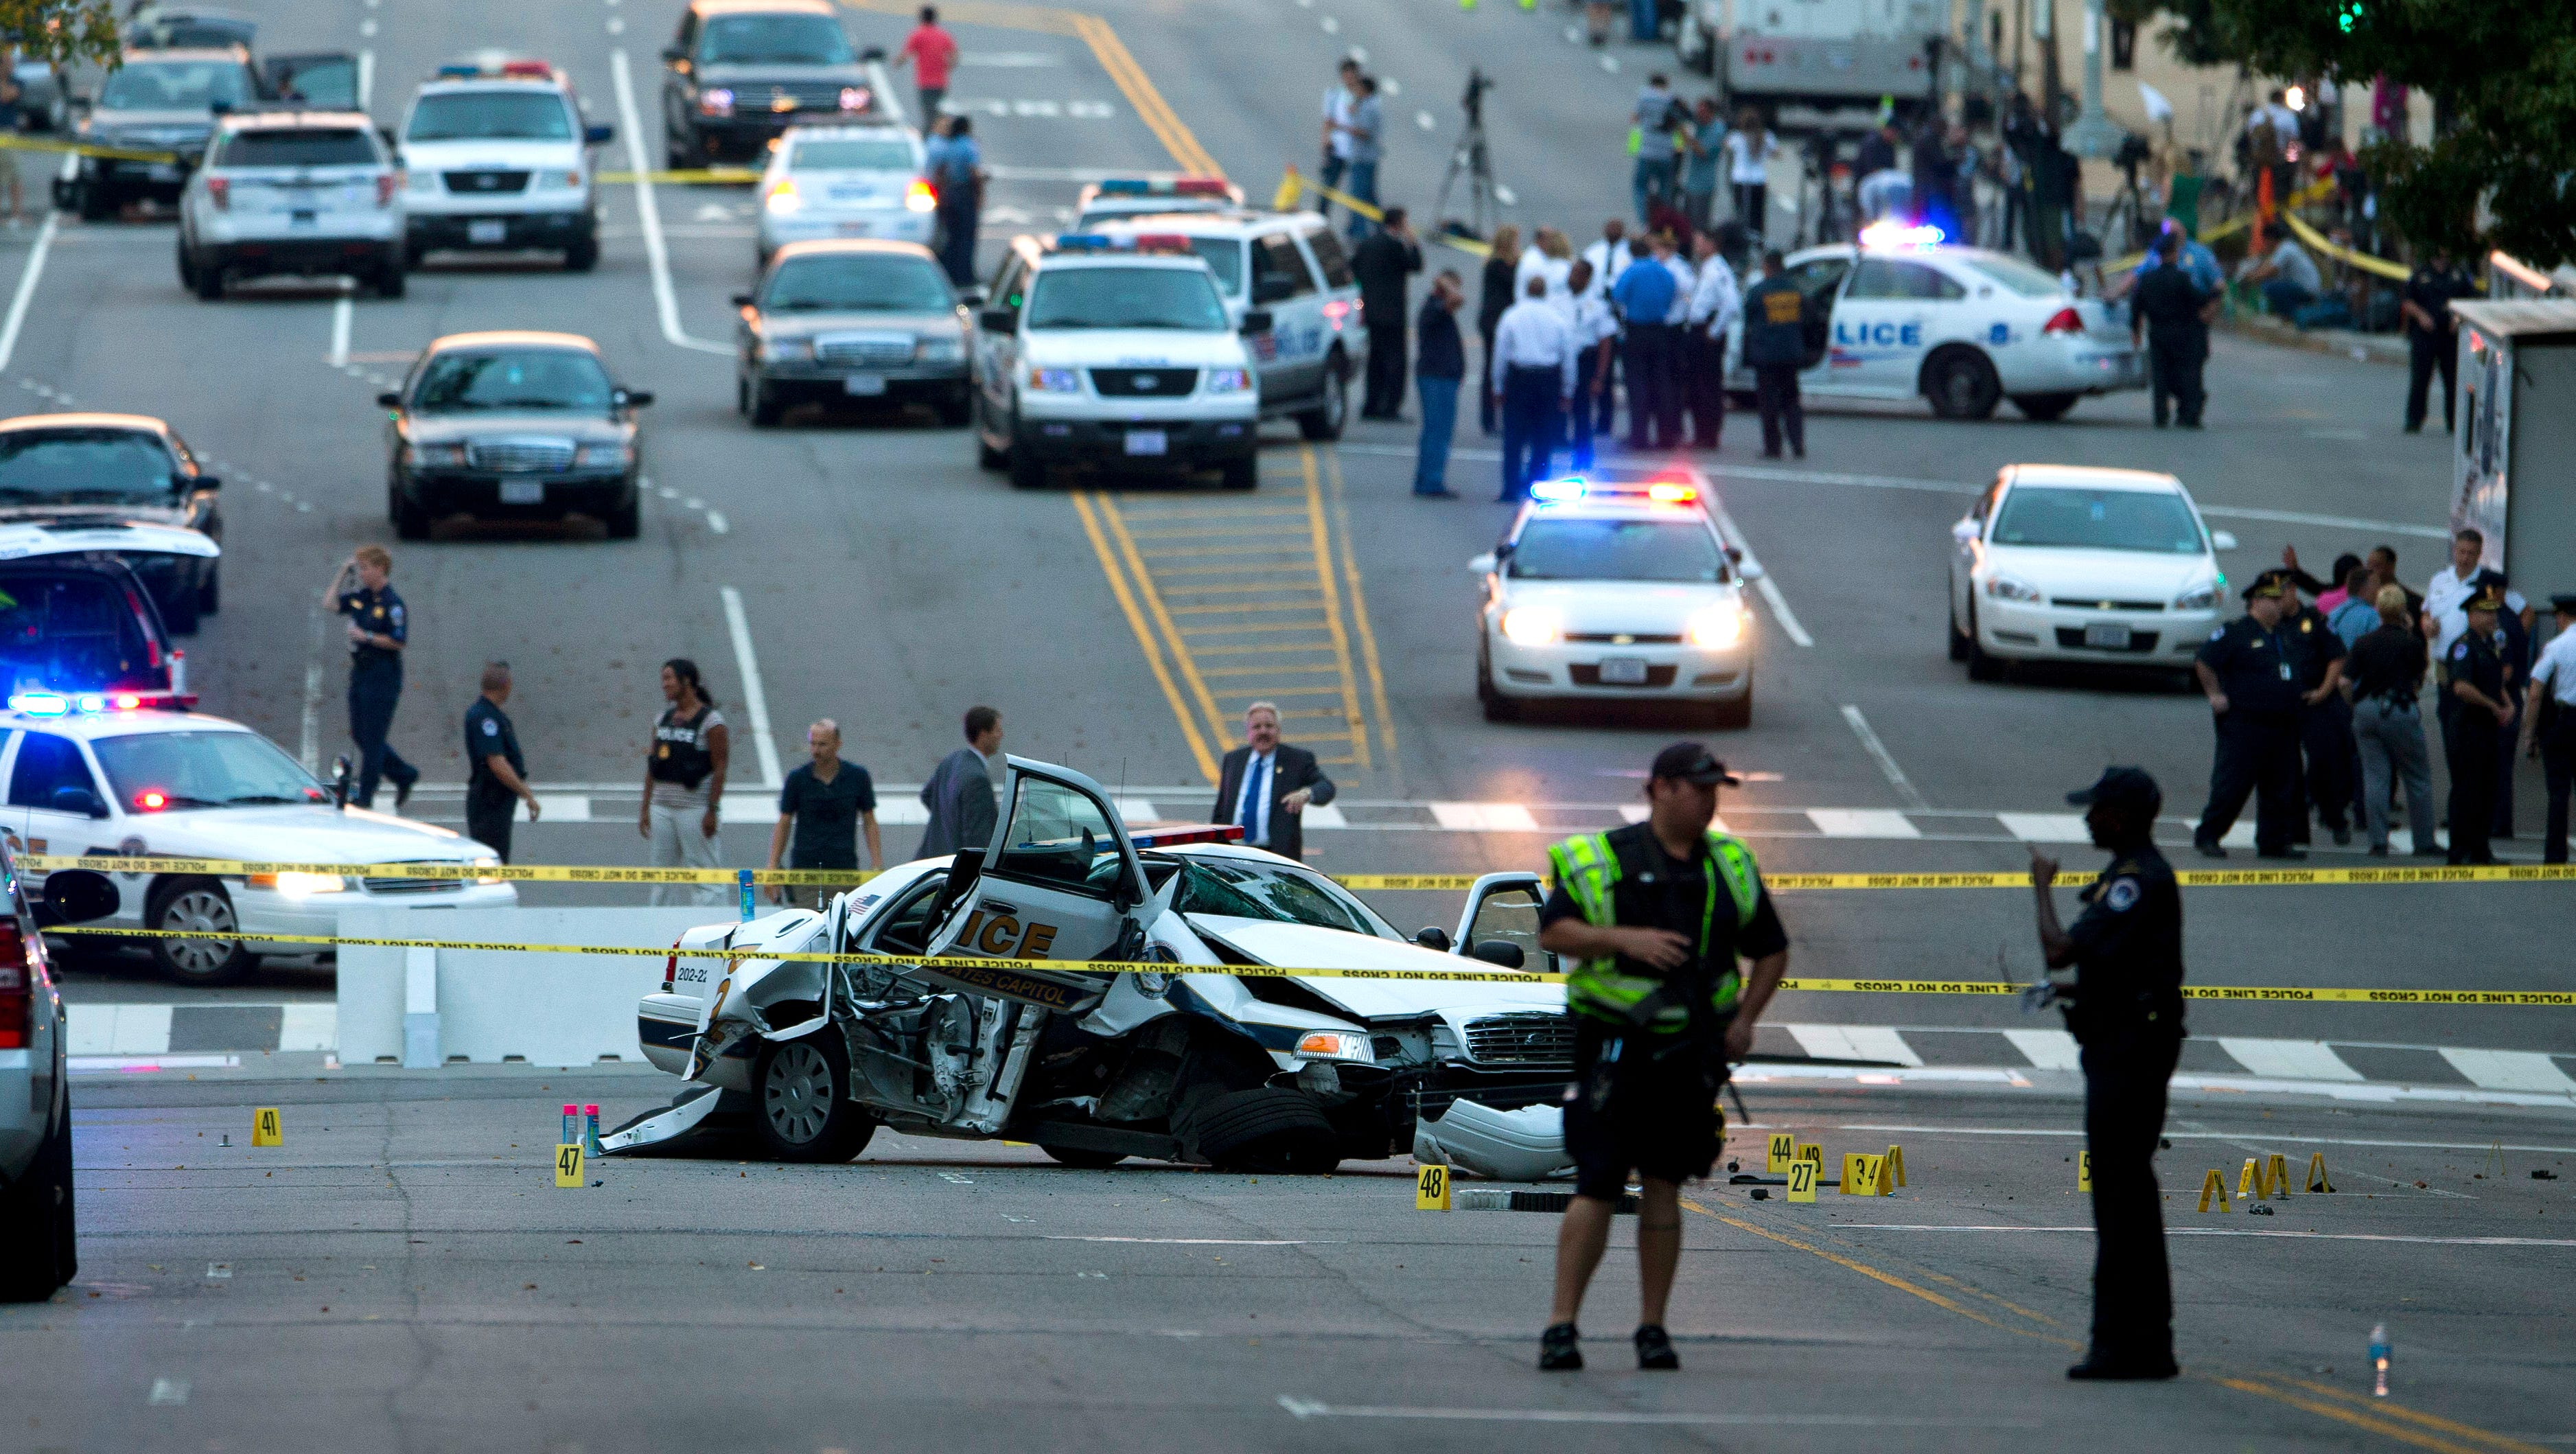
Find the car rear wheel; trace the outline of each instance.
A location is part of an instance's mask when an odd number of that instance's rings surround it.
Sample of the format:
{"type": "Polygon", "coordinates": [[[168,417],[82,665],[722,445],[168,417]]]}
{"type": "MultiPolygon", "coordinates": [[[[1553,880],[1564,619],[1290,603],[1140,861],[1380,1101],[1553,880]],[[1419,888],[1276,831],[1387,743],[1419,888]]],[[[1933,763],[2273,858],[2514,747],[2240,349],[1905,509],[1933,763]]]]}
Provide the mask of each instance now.
{"type": "Polygon", "coordinates": [[[1969,653],[1967,636],[1961,631],[1955,606],[1949,612],[1946,631],[1948,659],[1955,662],[1967,661],[1969,653]]]}
{"type": "Polygon", "coordinates": [[[2049,422],[2062,418],[2076,403],[2081,396],[2072,392],[2013,396],[2011,402],[2024,417],[2035,422],[2049,422]]]}
{"type": "Polygon", "coordinates": [[[426,508],[406,495],[398,482],[389,482],[389,518],[395,529],[398,538],[409,541],[427,539],[431,532],[431,520],[426,508]]]}
{"type": "Polygon", "coordinates": [[[1187,1152],[1222,1169],[1257,1173],[1314,1174],[1332,1171],[1340,1159],[1339,1140],[1330,1121],[1312,1099],[1294,1090],[1265,1086],[1206,1096],[1189,1103],[1174,1125],[1187,1152]]]}
{"type": "Polygon", "coordinates": [[[1047,1156],[1065,1166],[1081,1169],[1106,1169],[1127,1159],[1125,1153],[1042,1144],[1041,1148],[1047,1156]]]}
{"type": "Polygon", "coordinates": [[[1222,468],[1222,486],[1228,490],[1247,491],[1257,489],[1259,482],[1259,461],[1256,454],[1239,459],[1226,461],[1222,468]]]}
{"type": "Polygon", "coordinates": [[[1935,356],[1927,366],[1923,378],[1923,390],[1935,413],[1949,419],[1982,420],[1991,417],[2000,398],[2000,383],[1991,364],[1980,354],[1968,348],[1954,348],[1935,356]]]}
{"type": "Polygon", "coordinates": [[[221,301],[225,295],[225,279],[223,269],[218,265],[202,262],[193,265],[194,280],[193,285],[196,296],[201,300],[210,302],[221,301]]]}
{"type": "Polygon", "coordinates": [[[77,1269],[77,1252],[71,1127],[67,1104],[63,1115],[40,1145],[26,1176],[0,1192],[0,1246],[9,1250],[0,1258],[0,1302],[41,1302],[70,1281],[77,1269]]]}
{"type": "Polygon", "coordinates": [[[1720,700],[1710,706],[1708,719],[1712,727],[1723,729],[1737,729],[1749,727],[1752,719],[1753,694],[1750,685],[1741,697],[1733,700],[1720,700]]]}
{"type": "Polygon", "coordinates": [[[754,1063],[752,1081],[756,1103],[753,1118],[756,1136],[773,1160],[821,1163],[846,1162],[861,1152],[872,1137],[876,1124],[848,1095],[850,1072],[846,1052],[835,1030],[829,1028],[796,1040],[765,1044],[754,1063]]]}
{"type": "Polygon", "coordinates": [[[1986,652],[1978,638],[1975,607],[1972,602],[1970,609],[1965,653],[1968,675],[1971,680],[1981,682],[1995,682],[2004,679],[2007,665],[2005,661],[1986,652]]]}
{"type": "Polygon", "coordinates": [[[172,636],[186,636],[196,634],[200,625],[200,603],[197,590],[192,586],[182,586],[165,599],[160,601],[159,606],[165,627],[172,636]]]}
{"type": "Polygon", "coordinates": [[[750,406],[748,412],[751,423],[758,428],[774,427],[779,423],[784,411],[774,389],[765,380],[750,384],[750,406]]]}
{"type": "Polygon", "coordinates": [[[175,249],[177,274],[183,288],[192,291],[195,287],[195,272],[189,251],[183,236],[178,242],[175,249]]]}
{"type": "Polygon", "coordinates": [[[567,271],[579,273],[592,271],[598,263],[600,250],[596,236],[580,238],[567,248],[565,256],[565,267],[567,271]]]}
{"type": "Polygon", "coordinates": [[[153,939],[153,957],[165,975],[182,984],[204,987],[233,985],[247,978],[259,960],[236,939],[212,937],[238,930],[240,923],[226,889],[214,878],[191,878],[174,881],[156,892],[147,911],[147,926],[162,931],[193,931],[190,936],[153,939]]]}
{"type": "Polygon", "coordinates": [[[1296,416],[1301,435],[1311,441],[1331,441],[1341,438],[1347,423],[1350,368],[1346,357],[1336,351],[1327,363],[1321,401],[1317,407],[1296,416]]]}
{"type": "Polygon", "coordinates": [[[407,275],[399,257],[388,256],[380,266],[374,278],[375,287],[380,297],[387,299],[402,299],[407,291],[407,275]]]}

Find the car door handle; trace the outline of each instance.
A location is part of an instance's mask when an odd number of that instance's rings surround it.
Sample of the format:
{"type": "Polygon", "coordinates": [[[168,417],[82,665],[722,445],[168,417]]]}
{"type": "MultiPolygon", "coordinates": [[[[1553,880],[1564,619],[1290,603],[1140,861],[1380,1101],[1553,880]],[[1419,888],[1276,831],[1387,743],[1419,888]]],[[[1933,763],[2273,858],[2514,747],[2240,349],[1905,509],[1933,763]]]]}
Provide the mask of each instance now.
{"type": "Polygon", "coordinates": [[[981,907],[990,913],[1017,917],[1020,911],[1014,906],[1003,902],[987,899],[982,902],[981,907]]]}

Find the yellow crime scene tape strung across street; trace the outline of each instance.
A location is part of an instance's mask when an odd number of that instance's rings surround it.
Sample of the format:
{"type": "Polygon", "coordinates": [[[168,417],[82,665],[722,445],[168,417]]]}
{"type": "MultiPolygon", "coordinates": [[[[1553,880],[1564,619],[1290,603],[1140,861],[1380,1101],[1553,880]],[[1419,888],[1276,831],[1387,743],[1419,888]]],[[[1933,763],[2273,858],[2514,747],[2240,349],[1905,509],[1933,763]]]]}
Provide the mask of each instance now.
{"type": "Polygon", "coordinates": [[[2317,232],[2306,222],[2294,214],[2282,213],[2282,220],[2296,236],[2310,247],[2346,264],[2383,277],[2403,282],[2412,276],[2405,266],[2337,244],[2317,232]]]}
{"type": "MultiPolygon", "coordinates": [[[[1282,977],[1564,985],[1567,975],[1505,970],[1395,970],[1220,964],[1143,963],[993,958],[974,956],[927,957],[846,952],[765,952],[737,947],[677,948],[381,937],[271,934],[257,936],[255,942],[467,951],[875,965],[937,969],[949,978],[1040,999],[1070,999],[1064,987],[1044,981],[1013,980],[1014,974],[1035,971],[1066,973],[1208,974],[1235,977],[1282,977]]],[[[2576,991],[2493,991],[2444,989],[2252,986],[2186,986],[2186,998],[2243,1001],[2547,1007],[2576,1007],[2576,991]]],[[[2013,983],[1789,977],[1780,982],[1781,991],[1995,996],[2019,994],[2026,986],[2013,983]]],[[[185,938],[234,939],[239,931],[169,931],[72,925],[48,929],[46,933],[146,939],[185,938]]]]}
{"type": "MultiPolygon", "coordinates": [[[[2289,209],[2306,205],[2323,199],[2335,190],[2336,184],[2331,178],[2324,178],[2296,191],[2284,202],[2276,203],[2276,215],[2286,217],[2289,209]]],[[[2193,235],[2202,243],[2213,242],[2251,227],[2255,214],[2250,211],[2208,226],[2193,235]]],[[[2106,274],[2129,270],[2145,260],[2147,253],[2140,251],[2100,264],[2101,270],[2106,274]]]]}
{"type": "Polygon", "coordinates": [[[762,174],[759,170],[739,168],[701,168],[678,170],[659,170],[639,173],[631,170],[603,170],[595,173],[595,180],[601,185],[633,185],[640,181],[658,185],[727,185],[748,186],[758,181],[762,174]]]}
{"type": "Polygon", "coordinates": [[[109,147],[83,142],[66,141],[11,132],[0,132],[0,149],[31,151],[60,154],[65,153],[109,159],[153,163],[175,163],[182,160],[181,154],[170,151],[143,150],[109,147]]]}
{"type": "MultiPolygon", "coordinates": [[[[1293,166],[1287,166],[1272,202],[1272,211],[1293,211],[1301,193],[1308,192],[1345,207],[1373,222],[1383,222],[1383,211],[1379,206],[1305,177],[1293,166]]],[[[1475,238],[1436,231],[1422,235],[1429,241],[1478,258],[1489,257],[1492,250],[1489,244],[1475,238]]]]}

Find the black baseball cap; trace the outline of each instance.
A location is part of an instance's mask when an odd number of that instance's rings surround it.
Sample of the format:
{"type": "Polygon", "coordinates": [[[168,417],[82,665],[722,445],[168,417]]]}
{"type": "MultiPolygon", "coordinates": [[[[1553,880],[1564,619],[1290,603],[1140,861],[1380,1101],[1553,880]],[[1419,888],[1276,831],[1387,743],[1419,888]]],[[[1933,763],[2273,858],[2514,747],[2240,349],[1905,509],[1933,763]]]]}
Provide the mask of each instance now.
{"type": "Polygon", "coordinates": [[[2286,571],[2275,568],[2259,573],[2241,590],[2242,599],[2249,601],[2264,596],[2287,598],[2291,596],[2291,584],[2286,571]]]}
{"type": "Polygon", "coordinates": [[[2553,611],[2566,614],[2576,615],[2576,592],[2552,595],[2551,600],[2553,611]]]}
{"type": "Polygon", "coordinates": [[[1698,785],[1738,785],[1741,779],[1730,773],[1722,762],[1711,755],[1703,744],[1695,742],[1677,742],[1658,752],[1649,773],[1652,778],[1686,781],[1698,785]]]}
{"type": "Polygon", "coordinates": [[[2161,808],[2161,791],[2154,779],[2142,768],[2130,766],[2111,766],[2090,786],[2067,794],[2068,803],[2079,806],[2101,805],[2132,809],[2152,818],[2161,808]]]}

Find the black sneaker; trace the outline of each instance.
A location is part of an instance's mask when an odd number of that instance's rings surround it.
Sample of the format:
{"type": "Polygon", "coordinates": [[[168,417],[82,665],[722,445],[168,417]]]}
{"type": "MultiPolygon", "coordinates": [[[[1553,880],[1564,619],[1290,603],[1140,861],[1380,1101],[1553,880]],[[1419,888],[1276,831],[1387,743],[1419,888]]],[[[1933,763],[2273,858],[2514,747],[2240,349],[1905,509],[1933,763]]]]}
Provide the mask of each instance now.
{"type": "Polygon", "coordinates": [[[2195,834],[2193,841],[2193,848],[2206,858],[2225,859],[2229,853],[2216,838],[2195,834]]]}
{"type": "Polygon", "coordinates": [[[1584,1363],[1579,1344],[1579,1330],[1575,1323],[1565,1322],[1547,1326],[1542,1335],[1539,1368],[1544,1371],[1568,1371],[1583,1369],[1584,1363]]]}
{"type": "Polygon", "coordinates": [[[2177,1377],[2180,1371],[2170,1355],[2124,1356],[2105,1355],[2097,1352],[2088,1355],[2084,1362],[2068,1367],[2066,1375],[2072,1381],[2144,1381],[2167,1380],[2177,1377]]]}
{"type": "Polygon", "coordinates": [[[1648,1324],[1639,1326],[1632,1335],[1640,1369],[1677,1371],[1680,1365],[1666,1330],[1662,1325],[1648,1324]]]}
{"type": "Polygon", "coordinates": [[[395,806],[397,811],[407,804],[417,781],[416,776],[413,780],[396,783],[395,806]]]}

